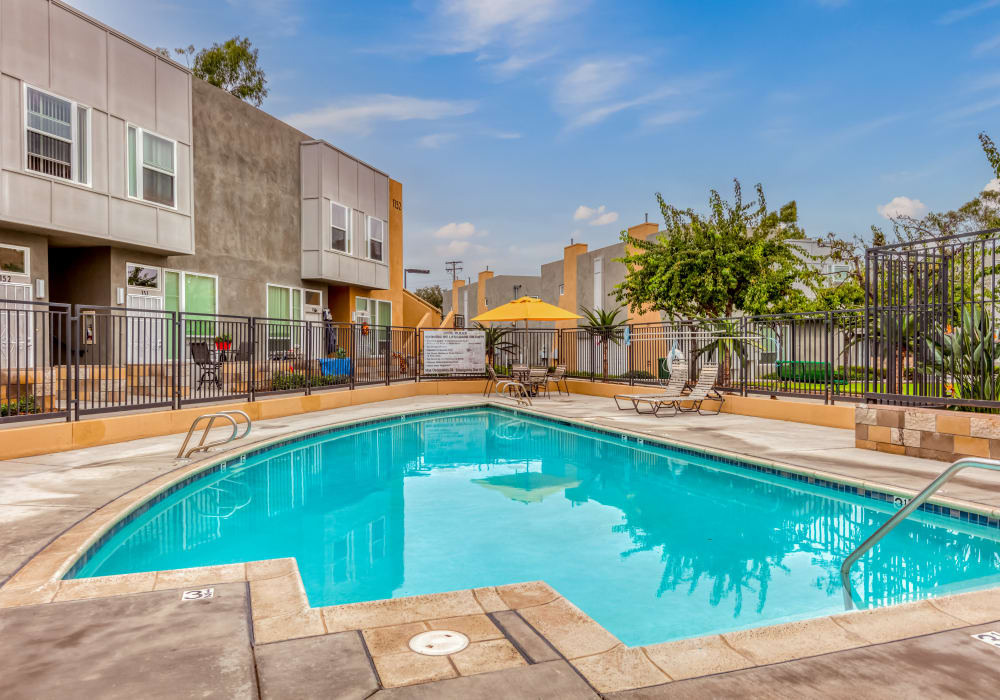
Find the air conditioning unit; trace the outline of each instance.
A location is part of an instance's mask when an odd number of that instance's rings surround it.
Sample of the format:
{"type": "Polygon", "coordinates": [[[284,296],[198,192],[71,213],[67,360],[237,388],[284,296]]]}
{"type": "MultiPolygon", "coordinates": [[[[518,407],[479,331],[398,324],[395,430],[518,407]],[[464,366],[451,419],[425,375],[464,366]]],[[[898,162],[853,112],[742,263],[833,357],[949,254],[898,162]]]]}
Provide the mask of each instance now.
{"type": "Polygon", "coordinates": [[[352,319],[354,323],[366,323],[371,324],[371,317],[369,311],[354,311],[352,315],[352,319]]]}

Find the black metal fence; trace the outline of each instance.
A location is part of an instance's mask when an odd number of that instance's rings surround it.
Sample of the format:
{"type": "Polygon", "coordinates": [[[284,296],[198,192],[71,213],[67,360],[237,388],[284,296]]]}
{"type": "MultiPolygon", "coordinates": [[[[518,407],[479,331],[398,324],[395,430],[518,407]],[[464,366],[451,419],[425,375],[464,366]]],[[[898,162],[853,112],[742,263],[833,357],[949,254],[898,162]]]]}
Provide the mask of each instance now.
{"type": "Polygon", "coordinates": [[[867,347],[865,355],[868,374],[865,395],[868,400],[880,403],[949,407],[996,411],[1000,406],[1000,346],[997,310],[998,229],[871,248],[866,254],[867,303],[863,325],[867,347]]]}
{"type": "Polygon", "coordinates": [[[322,391],[419,379],[419,334],[415,328],[346,324],[214,314],[192,314],[167,311],[0,300],[0,422],[61,418],[70,420],[97,413],[165,408],[215,401],[240,400],[290,393],[309,394],[322,391]]]}

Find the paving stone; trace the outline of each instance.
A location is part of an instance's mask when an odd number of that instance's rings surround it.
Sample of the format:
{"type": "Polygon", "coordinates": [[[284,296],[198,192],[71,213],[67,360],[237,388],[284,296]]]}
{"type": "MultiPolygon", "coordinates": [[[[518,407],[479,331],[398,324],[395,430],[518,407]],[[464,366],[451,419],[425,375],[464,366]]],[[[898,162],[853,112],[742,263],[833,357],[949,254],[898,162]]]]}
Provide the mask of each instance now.
{"type": "Polygon", "coordinates": [[[213,599],[181,601],[179,591],[162,591],[87,600],[61,602],[0,610],[0,658],[3,666],[1,695],[7,700],[46,698],[167,698],[190,697],[221,698],[253,698],[257,693],[248,622],[245,584],[216,585],[213,599]]]}
{"type": "Polygon", "coordinates": [[[501,611],[493,614],[494,620],[502,629],[506,635],[521,651],[530,663],[538,663],[557,660],[561,658],[556,650],[514,611],[501,611]]]}
{"type": "Polygon", "coordinates": [[[420,685],[383,690],[372,697],[378,700],[495,700],[499,698],[506,700],[573,700],[594,699],[599,697],[565,661],[550,662],[420,685]]]}
{"type": "Polygon", "coordinates": [[[379,688],[378,680],[358,634],[353,632],[345,632],[260,645],[255,648],[261,695],[264,700],[279,700],[285,698],[325,698],[331,700],[365,699],[379,688]]]}

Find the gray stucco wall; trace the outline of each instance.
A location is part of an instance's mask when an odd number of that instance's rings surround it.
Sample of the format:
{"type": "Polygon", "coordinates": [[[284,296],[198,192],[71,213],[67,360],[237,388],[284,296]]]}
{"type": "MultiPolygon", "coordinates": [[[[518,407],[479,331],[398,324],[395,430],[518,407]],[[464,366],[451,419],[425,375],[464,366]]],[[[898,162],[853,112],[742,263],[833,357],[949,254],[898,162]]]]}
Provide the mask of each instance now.
{"type": "MultiPolygon", "coordinates": [[[[193,120],[195,160],[195,256],[169,256],[164,264],[170,268],[219,275],[219,312],[233,314],[263,316],[266,312],[266,283],[320,289],[326,304],[325,286],[304,283],[301,277],[300,190],[299,144],[310,137],[262,111],[197,78],[193,82],[193,120]]],[[[121,276],[124,280],[124,261],[121,261],[121,276]]]]}
{"type": "MultiPolygon", "coordinates": [[[[11,275],[11,281],[17,283],[29,283],[34,284],[35,280],[40,279],[47,280],[49,276],[48,271],[49,267],[48,254],[48,240],[43,236],[0,228],[0,243],[22,247],[29,248],[29,268],[27,276],[11,275]]],[[[32,292],[32,301],[46,301],[50,300],[51,291],[46,284],[46,297],[37,299],[32,292]]]]}

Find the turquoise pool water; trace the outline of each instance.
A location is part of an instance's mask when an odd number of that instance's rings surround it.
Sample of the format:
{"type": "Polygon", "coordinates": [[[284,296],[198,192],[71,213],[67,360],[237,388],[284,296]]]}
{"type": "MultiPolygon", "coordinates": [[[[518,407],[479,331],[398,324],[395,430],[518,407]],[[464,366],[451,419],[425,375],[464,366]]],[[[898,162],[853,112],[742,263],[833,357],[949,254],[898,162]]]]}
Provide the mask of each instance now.
{"type": "MultiPolygon", "coordinates": [[[[164,499],[115,534],[74,575],[84,577],[295,556],[312,606],[319,606],[541,579],[546,581],[630,646],[646,644],[840,612],[844,609],[837,567],[849,551],[892,514],[892,505],[662,447],[638,444],[557,423],[484,408],[391,421],[310,438],[279,447],[194,482],[164,499]]],[[[1000,584],[1000,533],[995,529],[919,512],[885,538],[853,571],[862,605],[881,605],[1000,584]]]]}

